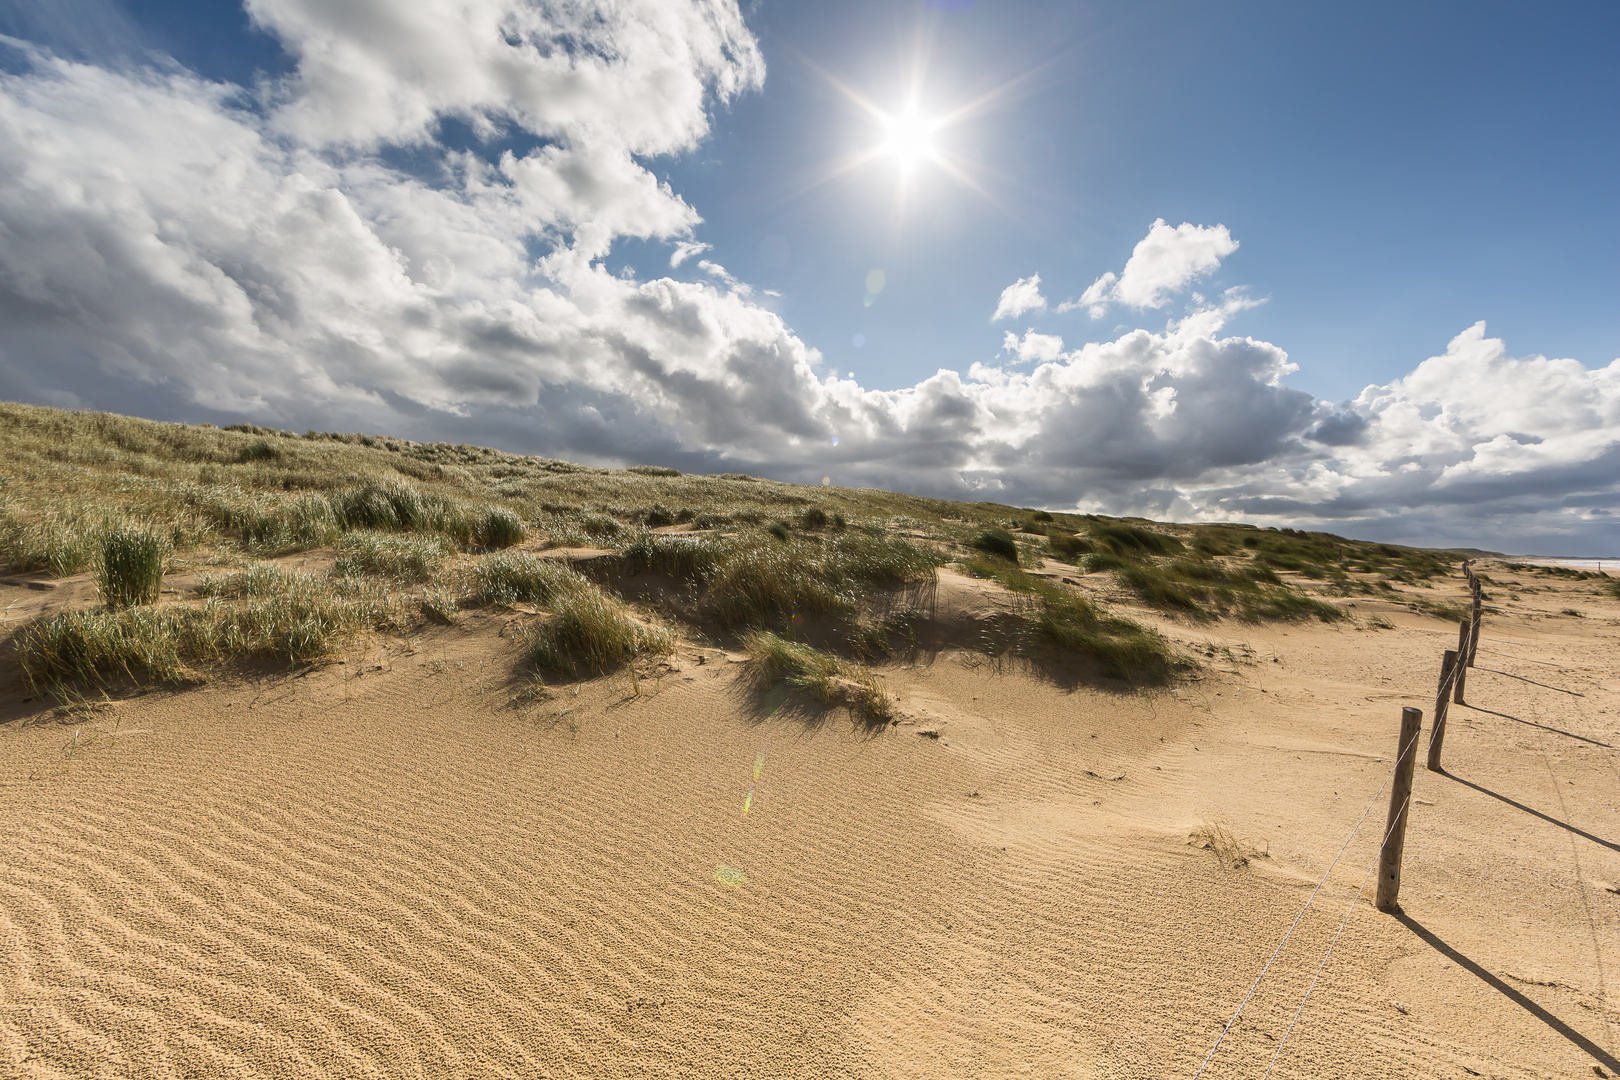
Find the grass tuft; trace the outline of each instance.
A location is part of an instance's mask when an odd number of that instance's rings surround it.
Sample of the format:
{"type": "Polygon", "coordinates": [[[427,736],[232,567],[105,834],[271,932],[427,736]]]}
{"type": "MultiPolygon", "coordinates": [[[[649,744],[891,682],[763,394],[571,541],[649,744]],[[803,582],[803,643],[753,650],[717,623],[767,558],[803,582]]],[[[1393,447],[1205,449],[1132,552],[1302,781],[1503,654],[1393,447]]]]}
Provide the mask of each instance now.
{"type": "Polygon", "coordinates": [[[497,549],[512,547],[523,542],[526,535],[522,519],[511,510],[501,507],[487,508],[478,518],[475,527],[476,542],[484,548],[497,549]]]}
{"type": "Polygon", "coordinates": [[[1124,524],[1097,524],[1090,525],[1089,532],[1098,545],[1119,554],[1135,553],[1161,555],[1173,554],[1183,550],[1182,542],[1171,536],[1124,524]]]}
{"type": "Polygon", "coordinates": [[[112,607],[119,608],[155,603],[161,592],[164,563],[168,552],[167,538],[147,525],[125,524],[111,528],[102,536],[97,571],[97,580],[104,602],[112,607]]]}
{"type": "Polygon", "coordinates": [[[1191,836],[1189,843],[1214,854],[1225,869],[1244,869],[1254,858],[1269,858],[1269,851],[1239,839],[1226,824],[1218,822],[1203,822],[1191,836]]]}
{"type": "Polygon", "coordinates": [[[1167,681],[1179,661],[1170,644],[1157,632],[1131,620],[1102,613],[1083,596],[1047,582],[1001,560],[981,558],[964,561],[963,568],[972,575],[996,580],[1011,592],[1027,597],[1032,607],[1021,616],[1027,640],[1013,643],[1016,650],[1027,652],[1038,646],[1057,649],[1059,653],[1086,656],[1100,663],[1109,674],[1134,682],[1157,683],[1167,681]]]}
{"type": "Polygon", "coordinates": [[[1067,533],[1055,528],[1049,528],[1046,533],[1049,548],[1053,554],[1063,559],[1072,561],[1095,550],[1094,543],[1077,535],[1067,533]]]}
{"type": "Polygon", "coordinates": [[[923,591],[935,584],[941,559],[935,553],[890,536],[849,531],[821,540],[791,539],[784,544],[759,532],[736,538],[723,547],[700,604],[703,611],[725,628],[779,626],[794,615],[821,615],[854,611],[863,595],[875,589],[923,591]]]}
{"type": "Polygon", "coordinates": [[[646,626],[630,616],[623,603],[584,579],[574,590],[556,594],[551,601],[551,618],[536,630],[528,648],[528,659],[538,667],[577,676],[602,673],[643,656],[668,654],[673,648],[673,635],[663,629],[646,626]]]}
{"type": "Polygon", "coordinates": [[[1020,560],[1016,541],[1010,533],[1003,529],[998,528],[981,531],[972,539],[970,546],[989,555],[1004,559],[1014,564],[1020,560]]]}
{"type": "Polygon", "coordinates": [[[371,574],[402,582],[422,582],[431,579],[451,552],[451,546],[442,538],[435,535],[416,535],[364,531],[349,534],[343,538],[333,569],[334,574],[341,576],[371,574]]]}
{"type": "Polygon", "coordinates": [[[453,591],[441,586],[424,589],[417,601],[418,610],[427,618],[435,622],[448,625],[456,623],[460,616],[458,599],[453,591]]]}
{"type": "Polygon", "coordinates": [[[866,723],[875,725],[889,722],[893,717],[893,703],[871,671],[863,666],[853,666],[836,656],[802,643],[789,641],[769,631],[753,630],[743,634],[742,643],[750,658],[752,673],[757,681],[766,686],[780,682],[807,693],[823,705],[845,707],[866,723]]]}
{"type": "Polygon", "coordinates": [[[477,603],[511,605],[523,602],[541,604],[549,603],[554,597],[583,587],[589,583],[562,560],[540,558],[516,552],[507,551],[484,557],[472,569],[472,596],[477,603]]]}

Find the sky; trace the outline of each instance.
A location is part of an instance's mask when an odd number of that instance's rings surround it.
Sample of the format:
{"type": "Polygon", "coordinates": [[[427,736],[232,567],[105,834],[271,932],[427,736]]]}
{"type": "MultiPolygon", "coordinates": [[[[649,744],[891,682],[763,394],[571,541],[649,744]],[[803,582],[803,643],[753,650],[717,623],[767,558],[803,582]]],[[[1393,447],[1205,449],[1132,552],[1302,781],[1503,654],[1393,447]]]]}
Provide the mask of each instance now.
{"type": "Polygon", "coordinates": [[[467,441],[598,464],[653,464],[1091,512],[1320,528],[1364,538],[1547,554],[1615,555],[1620,468],[1620,9],[1611,4],[1433,4],[852,2],[384,0],[0,0],[0,398],[165,418],[467,441]]]}

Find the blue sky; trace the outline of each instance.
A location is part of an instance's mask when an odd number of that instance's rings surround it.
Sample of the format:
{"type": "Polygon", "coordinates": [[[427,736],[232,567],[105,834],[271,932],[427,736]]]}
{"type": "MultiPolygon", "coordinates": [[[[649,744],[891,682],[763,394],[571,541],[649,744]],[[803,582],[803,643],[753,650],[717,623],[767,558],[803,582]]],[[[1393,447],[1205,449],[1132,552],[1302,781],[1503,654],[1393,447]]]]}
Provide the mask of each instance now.
{"type": "Polygon", "coordinates": [[[1597,551],[1620,540],[1609,510],[1620,482],[1620,224],[1613,179],[1620,174],[1620,10],[1608,5],[1015,4],[634,0],[595,12],[508,0],[422,0],[403,9],[356,0],[183,4],[141,0],[0,1],[0,230],[0,395],[180,419],[395,431],[607,463],[641,461],[1151,516],[1304,524],[1411,541],[1597,551]],[[931,135],[936,160],[873,152],[909,100],[926,122],[978,105],[931,135]],[[1021,280],[1017,315],[991,320],[1021,280]]]}
{"type": "MultiPolygon", "coordinates": [[[[1597,4],[1528,9],[1511,4],[987,4],[927,13],[916,4],[761,4],[751,18],[770,69],[764,93],[743,98],[718,124],[713,140],[666,172],[708,220],[698,234],[734,274],[783,292],[782,310],[799,333],[884,387],[907,385],[942,365],[964,367],[998,345],[982,298],[1014,279],[1039,271],[1050,292],[1071,297],[1122,261],[1153,219],[1227,225],[1243,246],[1220,275],[1268,301],[1232,327],[1282,344],[1302,370],[1290,383],[1334,400],[1400,375],[1478,318],[1519,346],[1600,365],[1620,356],[1620,129],[1613,123],[1620,96],[1620,8],[1597,4]],[[986,184],[1005,210],[939,174],[919,176],[918,207],[897,224],[886,161],[805,196],[790,198],[796,180],[874,133],[809,64],[834,72],[885,107],[900,103],[919,36],[932,46],[924,98],[943,110],[1049,63],[1004,102],[942,139],[998,176],[986,184]],[[784,236],[794,259],[782,270],[763,263],[759,244],[770,234],[784,236]],[[889,283],[880,304],[864,309],[862,280],[871,266],[884,267],[889,283]],[[855,351],[849,339],[864,330],[870,345],[855,351]]],[[[1039,320],[1042,329],[1062,331],[1085,318],[1039,320]]]]}

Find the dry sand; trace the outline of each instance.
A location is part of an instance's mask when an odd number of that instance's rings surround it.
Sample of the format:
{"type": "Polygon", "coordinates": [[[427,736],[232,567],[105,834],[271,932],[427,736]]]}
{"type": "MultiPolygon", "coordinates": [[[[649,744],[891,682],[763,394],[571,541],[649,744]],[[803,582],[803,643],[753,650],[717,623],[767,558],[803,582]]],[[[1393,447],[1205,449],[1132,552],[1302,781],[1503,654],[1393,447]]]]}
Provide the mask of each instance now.
{"type": "MultiPolygon", "coordinates": [[[[1220,645],[1200,678],[1154,694],[1071,687],[958,650],[883,669],[904,721],[877,734],[751,690],[733,657],[685,646],[659,679],[606,678],[514,705],[507,615],[489,611],[408,642],[380,642],[310,671],[238,676],[62,716],[12,684],[0,700],[0,1075],[24,1077],[1191,1077],[1371,801],[1366,820],[1204,1075],[1261,1077],[1348,911],[1342,935],[1276,1065],[1276,1077],[1587,1077],[1620,1071],[1620,603],[1579,584],[1524,578],[1536,592],[1499,588],[1468,690],[1477,708],[1453,707],[1444,775],[1418,771],[1399,919],[1352,901],[1379,844],[1401,704],[1431,709],[1439,656],[1455,628],[1388,603],[1355,600],[1357,622],[1381,614],[1396,627],[1158,623],[1181,642],[1220,645]],[[1251,853],[1238,867],[1200,844],[1205,823],[1224,825],[1251,853]]],[[[996,602],[982,585],[947,575],[940,601],[965,617],[996,602]]],[[[62,590],[0,589],[10,621],[73,596],[62,590]]]]}

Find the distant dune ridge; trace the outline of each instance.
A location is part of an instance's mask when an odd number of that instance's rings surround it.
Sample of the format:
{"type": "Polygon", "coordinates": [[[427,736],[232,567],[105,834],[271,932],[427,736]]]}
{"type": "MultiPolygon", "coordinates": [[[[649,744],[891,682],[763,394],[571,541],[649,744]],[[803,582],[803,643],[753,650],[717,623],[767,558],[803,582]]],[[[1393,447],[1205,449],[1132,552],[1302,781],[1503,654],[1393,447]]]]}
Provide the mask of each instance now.
{"type": "Polygon", "coordinates": [[[243,427],[224,430],[0,403],[0,538],[4,543],[0,799],[0,1072],[10,1076],[587,1076],[1156,1077],[1195,1074],[1291,923],[1297,926],[1202,1075],[1350,1076],[1570,1076],[1620,1072],[1615,948],[1620,939],[1619,593],[1608,575],[1469,552],[1485,582],[1485,634],[1446,739],[1446,772],[1417,774],[1398,920],[1355,898],[1378,849],[1401,705],[1433,706],[1439,657],[1469,605],[1458,552],[1413,549],[1288,530],[1124,520],[644,467],[609,471],[469,446],[243,427]]]}

